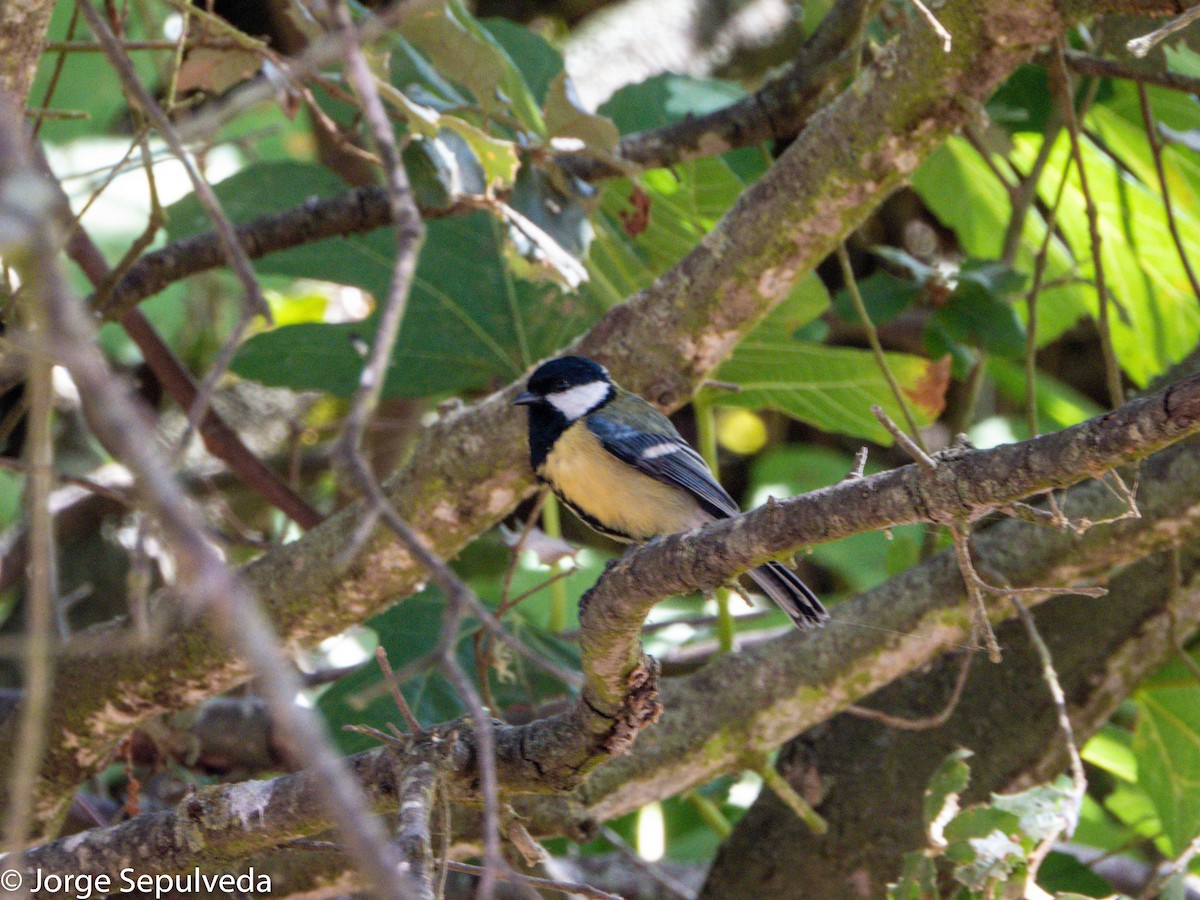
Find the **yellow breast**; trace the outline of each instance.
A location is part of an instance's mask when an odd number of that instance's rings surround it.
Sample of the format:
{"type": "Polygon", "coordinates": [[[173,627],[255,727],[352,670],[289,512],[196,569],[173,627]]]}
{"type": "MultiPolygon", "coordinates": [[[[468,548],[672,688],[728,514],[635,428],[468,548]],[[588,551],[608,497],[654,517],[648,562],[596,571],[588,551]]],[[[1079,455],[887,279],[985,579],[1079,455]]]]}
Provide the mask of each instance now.
{"type": "Polygon", "coordinates": [[[560,437],[538,473],[570,505],[586,517],[596,521],[587,523],[636,541],[643,541],[655,536],[686,530],[711,521],[712,517],[682,488],[668,486],[640,472],[609,454],[581,420],[570,426],[560,437]]]}

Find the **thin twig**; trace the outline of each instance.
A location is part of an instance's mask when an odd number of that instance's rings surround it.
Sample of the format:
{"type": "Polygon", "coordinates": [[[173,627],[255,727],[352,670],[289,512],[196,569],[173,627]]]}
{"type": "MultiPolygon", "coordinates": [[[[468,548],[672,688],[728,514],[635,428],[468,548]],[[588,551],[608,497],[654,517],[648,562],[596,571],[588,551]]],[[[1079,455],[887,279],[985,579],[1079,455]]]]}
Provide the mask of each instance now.
{"type": "MultiPolygon", "coordinates": [[[[522,874],[509,870],[496,874],[497,880],[529,885],[536,888],[556,891],[568,895],[575,895],[596,900],[624,900],[620,896],[600,890],[589,885],[581,883],[560,881],[522,874]]],[[[485,867],[449,860],[446,865],[450,870],[482,877],[485,873],[485,867]]]]}
{"type": "Polygon", "coordinates": [[[1138,81],[1137,86],[1142,115],[1148,142],[1154,160],[1167,221],[1170,232],[1194,295],[1200,303],[1200,284],[1191,264],[1190,259],[1179,231],[1164,165],[1162,145],[1157,125],[1154,121],[1147,90],[1144,83],[1138,81]]]}
{"type": "MultiPolygon", "coordinates": [[[[56,585],[56,559],[50,497],[52,488],[53,442],[52,427],[54,402],[51,361],[41,353],[29,355],[28,379],[29,413],[26,448],[28,471],[24,501],[29,521],[29,564],[26,571],[27,589],[25,607],[25,647],[20,716],[9,784],[10,806],[5,820],[4,845],[11,850],[19,847],[26,841],[32,816],[34,799],[31,785],[35,782],[47,742],[46,724],[53,689],[56,585]]],[[[48,286],[34,282],[28,290],[24,305],[35,341],[45,329],[43,306],[48,286]]],[[[43,245],[38,251],[53,255],[53,248],[43,245]]]]}
{"type": "Polygon", "coordinates": [[[374,412],[386,380],[386,375],[406,308],[419,251],[424,238],[424,230],[406,174],[399,157],[391,125],[377,91],[375,80],[358,43],[360,38],[345,4],[339,0],[329,0],[326,6],[329,17],[339,30],[347,65],[347,74],[369,127],[386,178],[393,221],[396,226],[396,253],[388,294],[379,317],[371,352],[362,371],[340,443],[343,453],[360,451],[366,426],[374,412]]]}
{"type": "MultiPolygon", "coordinates": [[[[79,7],[93,34],[104,47],[106,54],[129,94],[151,120],[183,166],[191,181],[198,200],[208,214],[219,237],[228,263],[243,287],[248,308],[270,321],[272,317],[269,306],[263,296],[250,262],[216,196],[193,162],[176,130],[162,109],[138,78],[131,60],[101,14],[90,2],[81,0],[79,7]]],[[[201,9],[190,4],[193,14],[201,14],[201,9]]]]}
{"type": "Polygon", "coordinates": [[[873,414],[877,419],[892,435],[898,445],[919,465],[928,471],[936,470],[936,463],[926,450],[901,429],[896,424],[881,406],[873,404],[870,409],[873,414]]]}
{"type": "MultiPolygon", "coordinates": [[[[492,900],[495,879],[508,869],[502,857],[500,844],[499,785],[495,754],[495,740],[491,720],[483,706],[478,693],[455,658],[452,650],[448,649],[443,652],[441,664],[458,695],[466,704],[475,725],[476,761],[480,774],[480,791],[482,795],[484,818],[484,863],[476,896],[478,900],[492,900]]],[[[457,617],[448,611],[447,621],[457,617]]]]}
{"type": "Polygon", "coordinates": [[[1097,323],[1105,365],[1106,382],[1111,406],[1115,407],[1124,403],[1124,389],[1119,365],[1113,344],[1109,312],[1110,300],[1102,257],[1098,210],[1089,186],[1086,166],[1083,157],[1080,129],[1074,105],[1071,78],[1065,63],[1065,45],[1061,38],[1056,42],[1055,58],[1057,62],[1062,104],[1070,137],[1071,151],[1080,180],[1080,189],[1085,199],[1085,210],[1089,227],[1089,237],[1099,309],[1097,323]]]}
{"type": "Polygon", "coordinates": [[[961,699],[976,648],[970,646],[963,654],[953,690],[944,707],[939,713],[923,718],[913,719],[892,715],[883,711],[852,704],[846,708],[846,712],[858,717],[877,721],[889,727],[910,731],[922,731],[940,727],[948,721],[961,699]]]}
{"type": "Polygon", "coordinates": [[[1042,667],[1042,674],[1053,700],[1059,727],[1063,735],[1068,755],[1073,784],[1077,802],[1081,802],[1087,788],[1087,781],[1067,709],[1064,694],[1055,669],[1051,655],[1027,607],[1014,595],[1011,600],[1036,650],[1042,667]]]}
{"type": "Polygon", "coordinates": [[[1130,40],[1126,43],[1126,47],[1135,57],[1144,58],[1156,44],[1177,31],[1181,30],[1200,17],[1200,7],[1193,7],[1164,25],[1145,35],[1130,40]]]}
{"type": "Polygon", "coordinates": [[[856,452],[852,469],[844,476],[843,480],[853,480],[863,478],[868,455],[868,448],[864,445],[856,452]]]}
{"type": "Polygon", "coordinates": [[[913,5],[927,22],[935,33],[941,39],[944,52],[949,53],[952,48],[952,35],[925,5],[921,0],[910,0],[913,5]]]}
{"type": "Polygon", "coordinates": [[[912,439],[920,448],[923,454],[929,453],[902,390],[888,363],[877,332],[870,318],[857,284],[845,243],[840,242],[836,251],[845,285],[864,327],[875,360],[902,412],[909,428],[912,439]]]}
{"type": "Polygon", "coordinates": [[[747,760],[747,767],[758,774],[763,780],[764,785],[801,820],[804,825],[815,835],[825,835],[828,831],[828,824],[782,775],[765,754],[756,754],[747,760]]]}
{"type": "Polygon", "coordinates": [[[1037,316],[1037,308],[1049,255],[1049,247],[1054,235],[1055,223],[1067,182],[1070,163],[1064,165],[1053,205],[1046,218],[1044,236],[1034,263],[1033,279],[1027,298],[1027,327],[1025,357],[1026,397],[1026,412],[1030,438],[1037,436],[1040,432],[1037,415],[1036,384],[1037,316]]]}
{"type": "Polygon", "coordinates": [[[386,650],[381,646],[377,646],[375,656],[386,683],[390,689],[394,702],[404,719],[411,733],[415,735],[420,734],[423,729],[419,721],[413,712],[395,679],[395,674],[387,657],[386,650]]]}
{"type": "Polygon", "coordinates": [[[1079,74],[1099,78],[1117,78],[1142,83],[1146,83],[1172,90],[1195,94],[1200,94],[1200,78],[1193,77],[1159,69],[1134,69],[1115,60],[1098,57],[1067,49],[1066,56],[1067,65],[1079,74]]]}
{"type": "Polygon", "coordinates": [[[610,825],[603,825],[600,832],[601,836],[616,849],[618,853],[632,865],[679,900],[695,900],[695,892],[691,890],[666,873],[662,868],[645,859],[632,847],[610,825]]]}
{"type": "MultiPolygon", "coordinates": [[[[294,702],[301,686],[255,596],[232,574],[210,541],[158,451],[156,437],[93,341],[92,320],[69,290],[54,253],[46,251],[56,197],[45,191],[42,197],[27,196],[21,217],[10,217],[27,228],[22,258],[24,284],[36,284],[43,297],[47,349],[66,367],[77,385],[91,429],[109,452],[133,471],[145,506],[158,520],[163,535],[179,562],[178,589],[187,611],[204,610],[218,633],[236,649],[259,680],[273,718],[300,763],[317,774],[314,785],[321,802],[336,821],[354,859],[380,894],[398,900],[406,893],[407,879],[397,876],[395,855],[378,821],[371,815],[362,791],[331,744],[314,712],[294,702]]],[[[7,107],[0,107],[0,186],[37,179],[17,114],[7,107]]],[[[84,3],[84,16],[100,15],[84,3]]],[[[15,190],[0,191],[0,198],[14,196],[15,190]]]]}
{"type": "Polygon", "coordinates": [[[438,824],[437,828],[440,839],[437,856],[437,862],[439,867],[437,881],[435,885],[435,895],[438,900],[444,900],[448,869],[451,834],[451,820],[449,791],[444,781],[439,781],[436,799],[438,815],[438,824]]]}
{"type": "Polygon", "coordinates": [[[1001,651],[989,618],[983,594],[984,583],[975,570],[971,559],[969,543],[969,526],[959,523],[950,526],[955,555],[968,597],[974,610],[974,630],[981,634],[990,660],[994,663],[999,663],[1002,659],[1001,651]]]}

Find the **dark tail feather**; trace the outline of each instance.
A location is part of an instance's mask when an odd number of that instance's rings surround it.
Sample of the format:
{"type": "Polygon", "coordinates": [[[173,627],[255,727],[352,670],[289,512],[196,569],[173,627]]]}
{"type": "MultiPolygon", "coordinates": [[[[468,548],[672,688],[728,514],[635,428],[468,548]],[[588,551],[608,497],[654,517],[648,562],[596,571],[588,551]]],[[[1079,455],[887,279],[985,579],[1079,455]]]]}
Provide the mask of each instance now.
{"type": "Polygon", "coordinates": [[[779,563],[770,562],[747,573],[759,588],[789,616],[797,627],[802,630],[823,624],[829,615],[816,595],[791,571],[779,563]]]}

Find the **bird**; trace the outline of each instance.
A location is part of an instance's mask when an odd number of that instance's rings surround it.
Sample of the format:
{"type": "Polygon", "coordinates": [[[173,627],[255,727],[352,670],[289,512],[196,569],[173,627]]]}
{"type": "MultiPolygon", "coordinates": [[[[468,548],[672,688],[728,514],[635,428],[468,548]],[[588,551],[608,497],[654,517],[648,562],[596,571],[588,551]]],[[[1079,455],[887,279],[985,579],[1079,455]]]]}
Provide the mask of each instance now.
{"type": "MultiPolygon", "coordinates": [[[[720,485],[702,456],[685,441],[668,418],[639,396],[616,385],[603,365],[582,356],[563,356],[544,363],[533,372],[512,404],[527,407],[530,463],[534,472],[588,527],[621,541],[639,543],[741,514],[741,508],[720,485]]],[[[818,598],[794,573],[778,562],[769,562],[746,573],[754,582],[801,629],[822,625],[829,615],[818,598]]]]}

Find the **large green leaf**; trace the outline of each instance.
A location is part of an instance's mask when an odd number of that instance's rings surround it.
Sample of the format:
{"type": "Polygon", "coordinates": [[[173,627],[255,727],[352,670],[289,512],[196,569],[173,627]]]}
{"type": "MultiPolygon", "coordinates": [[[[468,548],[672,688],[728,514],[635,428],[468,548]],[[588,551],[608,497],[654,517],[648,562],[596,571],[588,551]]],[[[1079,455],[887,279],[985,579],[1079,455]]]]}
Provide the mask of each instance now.
{"type": "MultiPolygon", "coordinates": [[[[710,398],[720,405],[775,409],[827,431],[857,436],[888,445],[893,439],[869,410],[874,403],[882,406],[895,421],[904,422],[902,412],[871,352],[859,349],[830,347],[794,338],[796,330],[829,306],[828,294],[814,272],[801,283],[786,302],[782,304],[739,344],[732,357],[717,370],[715,378],[739,385],[739,392],[713,391],[710,398]]],[[[908,354],[890,353],[885,355],[919,426],[932,422],[942,410],[948,379],[948,365],[908,354]]]]}
{"type": "MultiPolygon", "coordinates": [[[[1200,339],[1200,304],[1191,289],[1167,225],[1159,192],[1135,179],[1104,150],[1085,136],[1080,145],[1090,192],[1096,203],[1104,272],[1112,305],[1109,316],[1114,345],[1122,368],[1139,387],[1183,357],[1200,339]]],[[[1086,205],[1077,171],[1072,167],[1057,220],[1069,242],[1081,273],[1090,280],[1095,277],[1086,205]]],[[[1200,249],[1200,222],[1177,209],[1180,231],[1187,246],[1200,249]]],[[[1063,134],[1051,154],[1047,171],[1060,172],[1070,153],[1069,139],[1063,134]]],[[[1036,150],[1034,139],[1019,135],[1014,156],[1019,165],[1030,165],[1036,150]]],[[[1045,201],[1052,202],[1058,178],[1043,178],[1039,188],[1045,201]]],[[[1085,289],[1089,314],[1097,315],[1096,291],[1090,285],[1085,289]]]]}
{"type": "MultiPolygon", "coordinates": [[[[516,378],[536,360],[560,347],[592,321],[598,311],[584,296],[566,296],[551,285],[530,283],[514,277],[503,262],[504,226],[484,212],[429,221],[404,321],[385,385],[387,395],[409,397],[482,389],[516,378]]],[[[375,317],[362,322],[334,324],[312,323],[282,327],[253,337],[242,347],[232,369],[237,373],[270,384],[349,395],[356,386],[362,364],[362,345],[374,337],[375,317]]],[[[267,256],[256,264],[260,271],[293,277],[318,279],[362,288],[382,300],[390,284],[395,245],[390,228],[366,234],[328,240],[267,256]]],[[[252,167],[216,187],[232,218],[239,221],[274,209],[294,207],[312,196],[343,191],[339,182],[316,167],[283,164],[252,167]]],[[[208,227],[192,197],[171,208],[172,237],[208,227]]]]}
{"type": "MultiPolygon", "coordinates": [[[[926,159],[913,176],[913,186],[926,204],[945,225],[952,228],[967,255],[980,260],[996,260],[1002,256],[1004,235],[1011,216],[1011,204],[1007,190],[988,166],[965,140],[953,137],[926,159]]],[[[1090,310],[1087,300],[1090,289],[1074,281],[1076,264],[1069,248],[1055,237],[1050,241],[1038,310],[1038,344],[1042,347],[1071,327],[1090,310]]],[[[1036,257],[1045,236],[1045,222],[1036,208],[1027,213],[1013,267],[1030,283],[1036,257]]],[[[1043,182],[1052,182],[1055,188],[1062,168],[1049,166],[1043,182]]],[[[1041,136],[1019,135],[1016,141],[1036,145],[1041,136]]],[[[1025,315],[1024,303],[1015,307],[1018,314],[1025,315]]]]}
{"type": "Polygon", "coordinates": [[[426,55],[443,76],[464,86],[474,97],[480,108],[489,114],[506,118],[514,114],[526,130],[539,134],[545,131],[539,107],[523,76],[500,41],[465,9],[459,0],[448,0],[443,6],[420,9],[404,21],[401,28],[403,36],[426,55]]]}
{"type": "Polygon", "coordinates": [[[1138,693],[1139,717],[1134,737],[1134,750],[1138,763],[1138,782],[1152,801],[1174,855],[1179,855],[1200,832],[1200,729],[1200,690],[1193,684],[1180,687],[1155,687],[1138,693]]]}

